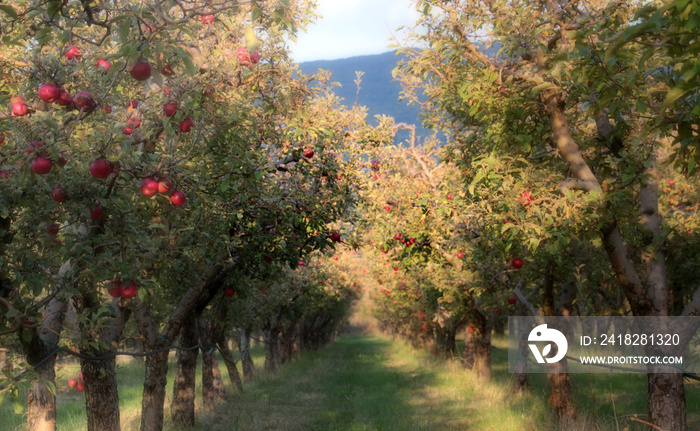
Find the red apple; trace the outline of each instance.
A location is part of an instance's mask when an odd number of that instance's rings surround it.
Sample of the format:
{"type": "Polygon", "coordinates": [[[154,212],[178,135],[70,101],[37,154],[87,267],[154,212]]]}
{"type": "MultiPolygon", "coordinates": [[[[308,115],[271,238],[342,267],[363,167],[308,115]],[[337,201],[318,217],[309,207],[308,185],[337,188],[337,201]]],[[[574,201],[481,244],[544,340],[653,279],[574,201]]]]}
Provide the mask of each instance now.
{"type": "Polygon", "coordinates": [[[497,307],[496,306],[493,310],[494,313],[498,313],[499,312],[499,308],[497,307]]]}
{"type": "Polygon", "coordinates": [[[300,266],[304,266],[304,262],[303,261],[299,261],[298,264],[300,266]]]}
{"type": "Polygon", "coordinates": [[[249,54],[249,59],[252,64],[257,64],[259,61],[261,57],[262,56],[258,53],[256,52],[249,54]]]}
{"type": "Polygon", "coordinates": [[[511,263],[511,264],[514,268],[518,269],[522,268],[522,267],[524,263],[521,259],[517,258],[514,258],[511,263]]]}
{"type": "Polygon", "coordinates": [[[452,199],[452,195],[451,194],[447,194],[446,197],[449,201],[450,200],[452,199]]]}
{"type": "Polygon", "coordinates": [[[80,392],[84,391],[84,384],[82,382],[78,382],[75,387],[76,391],[80,392]]]}
{"type": "Polygon", "coordinates": [[[140,118],[136,117],[130,117],[127,121],[134,129],[139,128],[141,124],[140,118]]]}
{"type": "Polygon", "coordinates": [[[120,283],[116,281],[111,281],[113,282],[108,283],[107,291],[110,296],[116,298],[121,296],[121,288],[120,283]]]}
{"type": "Polygon", "coordinates": [[[0,179],[9,179],[11,171],[7,169],[0,169],[0,179]]]}
{"type": "Polygon", "coordinates": [[[133,131],[132,127],[128,126],[121,130],[124,135],[130,135],[134,132],[133,131]]]}
{"type": "Polygon", "coordinates": [[[90,172],[94,178],[106,178],[113,173],[113,168],[111,163],[103,159],[99,159],[92,162],[90,166],[90,172]]]}
{"type": "Polygon", "coordinates": [[[111,105],[104,105],[103,104],[102,109],[105,113],[110,114],[112,112],[112,108],[111,105]]]}
{"type": "Polygon", "coordinates": [[[149,177],[144,179],[141,184],[140,188],[142,194],[146,196],[150,196],[155,195],[158,191],[158,182],[153,179],[149,177]]]}
{"type": "Polygon", "coordinates": [[[172,183],[170,179],[166,177],[162,178],[158,181],[158,192],[161,193],[165,194],[165,193],[169,192],[172,187],[172,183]]]}
{"type": "Polygon", "coordinates": [[[110,61],[103,59],[98,59],[97,62],[97,67],[103,69],[104,73],[107,73],[109,70],[112,64],[110,61]]]}
{"type": "Polygon", "coordinates": [[[675,181],[672,179],[668,181],[668,185],[671,187],[673,187],[675,185],[675,181]]]}
{"type": "Polygon", "coordinates": [[[178,110],[178,105],[173,102],[169,102],[163,105],[163,113],[168,117],[172,117],[178,110]]]}
{"type": "Polygon", "coordinates": [[[463,253],[462,252],[458,252],[456,255],[458,259],[459,258],[461,259],[463,257],[463,253]]]}
{"type": "Polygon", "coordinates": [[[522,205],[526,205],[530,204],[530,203],[533,198],[533,196],[531,192],[527,190],[525,190],[518,195],[518,199],[519,201],[522,205]]]}
{"type": "Polygon", "coordinates": [[[173,192],[170,196],[170,200],[172,204],[178,207],[182,206],[185,203],[186,199],[184,192],[178,190],[173,192]]]}
{"type": "Polygon", "coordinates": [[[231,297],[234,296],[235,292],[234,288],[233,288],[229,286],[224,289],[224,292],[225,296],[231,297]]]}
{"type": "Polygon", "coordinates": [[[151,67],[150,63],[144,60],[138,60],[134,65],[129,74],[135,79],[141,81],[147,80],[151,75],[151,67]]]}
{"type": "Polygon", "coordinates": [[[215,19],[214,15],[209,14],[207,15],[201,16],[201,20],[203,24],[211,24],[213,23],[215,19]]]}
{"type": "Polygon", "coordinates": [[[334,242],[339,242],[341,239],[341,234],[338,232],[333,232],[331,236],[331,240],[334,242]]]}
{"type": "Polygon", "coordinates": [[[51,161],[44,157],[38,157],[31,162],[31,168],[36,174],[41,175],[47,174],[51,171],[52,165],[51,161]]]}
{"type": "Polygon", "coordinates": [[[303,155],[308,158],[312,158],[314,156],[314,152],[312,149],[308,149],[308,148],[303,150],[303,155]]]}
{"type": "Polygon", "coordinates": [[[134,99],[131,99],[127,107],[129,107],[133,109],[137,109],[138,105],[138,101],[134,99]]]}
{"type": "Polygon", "coordinates": [[[474,333],[474,331],[473,327],[470,326],[468,329],[469,334],[470,333],[474,333]]]}
{"type": "Polygon", "coordinates": [[[75,106],[84,111],[91,111],[96,105],[91,93],[87,91],[81,91],[76,94],[74,99],[75,106]]]}
{"type": "Polygon", "coordinates": [[[53,189],[52,194],[53,199],[57,202],[64,202],[67,196],[65,192],[64,193],[63,188],[62,186],[58,186],[53,189]]]}
{"type": "Polygon", "coordinates": [[[517,301],[518,300],[514,297],[510,297],[508,300],[508,304],[512,305],[516,303],[517,301]]]}
{"type": "Polygon", "coordinates": [[[96,207],[90,208],[90,214],[91,220],[96,220],[101,218],[103,213],[102,208],[98,205],[94,206],[96,207]]]}
{"type": "Polygon", "coordinates": [[[75,388],[78,382],[77,379],[73,378],[68,381],[68,386],[71,388],[75,388]]]}
{"type": "Polygon", "coordinates": [[[137,294],[137,288],[136,283],[132,282],[127,285],[121,285],[120,288],[120,294],[122,297],[127,299],[135,297],[137,294]]]}
{"type": "Polygon", "coordinates": [[[391,206],[387,205],[383,208],[387,211],[390,211],[391,210],[391,206]]]}
{"type": "Polygon", "coordinates": [[[161,71],[161,74],[164,75],[170,76],[174,73],[172,69],[171,65],[167,64],[168,65],[164,65],[161,71]]]}
{"type": "Polygon", "coordinates": [[[181,132],[185,133],[190,132],[191,129],[194,125],[193,121],[189,118],[185,118],[180,122],[179,127],[181,132]]]}
{"type": "Polygon", "coordinates": [[[65,58],[69,59],[70,60],[78,60],[82,57],[82,53],[80,53],[79,48],[76,46],[71,46],[65,54],[65,58]]]}
{"type": "Polygon", "coordinates": [[[53,83],[45,83],[39,87],[38,94],[39,98],[43,101],[47,103],[52,103],[58,99],[61,93],[61,90],[59,86],[53,83]]]}
{"type": "Polygon", "coordinates": [[[59,231],[59,227],[57,224],[53,223],[47,226],[47,233],[52,236],[53,236],[57,235],[59,231]]]}
{"type": "Polygon", "coordinates": [[[73,96],[68,92],[62,91],[57,100],[57,103],[62,106],[69,106],[73,105],[73,96]]]}
{"type": "Polygon", "coordinates": [[[44,142],[38,141],[34,141],[29,144],[29,145],[26,152],[28,154],[32,154],[38,150],[46,146],[44,142]]]}
{"type": "Polygon", "coordinates": [[[17,116],[23,116],[27,114],[28,113],[28,109],[26,105],[22,102],[15,102],[11,104],[11,109],[13,114],[17,116]]]}

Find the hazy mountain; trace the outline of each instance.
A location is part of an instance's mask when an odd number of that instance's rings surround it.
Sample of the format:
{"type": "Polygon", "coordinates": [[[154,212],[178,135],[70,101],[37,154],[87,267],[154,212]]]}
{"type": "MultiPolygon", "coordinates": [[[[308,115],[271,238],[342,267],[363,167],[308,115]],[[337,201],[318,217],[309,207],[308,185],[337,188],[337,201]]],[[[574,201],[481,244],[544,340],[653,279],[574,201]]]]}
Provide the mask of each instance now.
{"type": "Polygon", "coordinates": [[[314,73],[319,69],[328,70],[333,74],[331,82],[338,82],[342,86],[333,88],[336,95],[342,98],[347,106],[351,106],[356,103],[367,107],[369,119],[375,124],[374,116],[382,114],[394,117],[397,123],[415,124],[418,137],[423,137],[432,134],[427,130],[422,128],[419,116],[420,108],[414,104],[409,106],[405,101],[399,102],[401,87],[399,83],[392,78],[392,70],[402,58],[391,51],[383,54],[353,57],[344,59],[306,62],[300,64],[301,73],[314,73]],[[359,91],[355,83],[356,77],[356,71],[363,71],[359,91]]]}

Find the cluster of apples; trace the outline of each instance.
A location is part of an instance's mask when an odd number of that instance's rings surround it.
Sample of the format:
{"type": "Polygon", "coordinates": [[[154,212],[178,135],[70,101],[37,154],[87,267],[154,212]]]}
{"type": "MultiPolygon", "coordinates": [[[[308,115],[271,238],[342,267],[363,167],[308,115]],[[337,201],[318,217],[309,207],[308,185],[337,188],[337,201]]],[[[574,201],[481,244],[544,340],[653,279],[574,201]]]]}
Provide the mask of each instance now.
{"type": "Polygon", "coordinates": [[[76,391],[80,392],[84,391],[84,385],[82,372],[80,371],[77,378],[73,378],[68,381],[68,385],[70,388],[74,388],[76,391]]]}
{"type": "MultiPolygon", "coordinates": [[[[147,177],[142,182],[140,187],[141,193],[145,196],[152,196],[157,193],[166,194],[172,189],[172,183],[170,179],[166,177],[157,180],[151,177],[147,177]]],[[[175,190],[170,195],[170,200],[172,204],[179,207],[185,204],[186,197],[183,191],[175,190]]]]}
{"type": "Polygon", "coordinates": [[[121,297],[127,299],[135,297],[137,294],[137,287],[135,283],[131,282],[128,284],[121,284],[117,281],[113,281],[108,284],[107,291],[110,296],[116,298],[121,297]]]}

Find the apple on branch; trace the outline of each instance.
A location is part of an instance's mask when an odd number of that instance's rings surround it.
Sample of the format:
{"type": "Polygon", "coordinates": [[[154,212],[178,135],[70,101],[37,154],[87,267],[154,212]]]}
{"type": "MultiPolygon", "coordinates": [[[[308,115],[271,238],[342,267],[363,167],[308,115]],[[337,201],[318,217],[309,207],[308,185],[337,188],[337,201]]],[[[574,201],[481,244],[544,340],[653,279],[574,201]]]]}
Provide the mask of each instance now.
{"type": "Polygon", "coordinates": [[[151,66],[149,62],[144,60],[140,60],[135,63],[130,72],[130,75],[135,79],[140,81],[144,81],[151,77],[151,66]]]}

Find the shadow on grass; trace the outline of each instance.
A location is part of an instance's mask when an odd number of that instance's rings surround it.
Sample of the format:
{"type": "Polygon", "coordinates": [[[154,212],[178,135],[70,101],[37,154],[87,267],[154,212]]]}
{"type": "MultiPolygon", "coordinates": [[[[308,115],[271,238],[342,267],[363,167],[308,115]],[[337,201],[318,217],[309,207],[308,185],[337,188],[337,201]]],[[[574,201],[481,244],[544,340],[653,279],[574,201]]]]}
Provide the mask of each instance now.
{"type": "Polygon", "coordinates": [[[425,389],[436,383],[436,376],[430,369],[422,366],[409,351],[401,352],[394,350],[398,346],[390,340],[380,337],[349,334],[341,337],[329,347],[307,355],[285,366],[279,374],[264,376],[243,394],[234,397],[232,410],[224,407],[204,419],[200,429],[219,430],[413,430],[440,429],[465,429],[450,427],[448,423],[436,424],[436,413],[443,409],[451,408],[449,400],[431,399],[425,389]]]}

